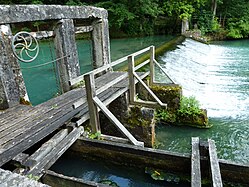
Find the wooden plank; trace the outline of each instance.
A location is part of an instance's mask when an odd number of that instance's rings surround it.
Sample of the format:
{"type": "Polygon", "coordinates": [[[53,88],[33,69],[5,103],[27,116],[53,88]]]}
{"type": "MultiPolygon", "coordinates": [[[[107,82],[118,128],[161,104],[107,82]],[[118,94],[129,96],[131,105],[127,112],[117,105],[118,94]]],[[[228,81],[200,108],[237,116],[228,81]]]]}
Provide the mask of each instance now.
{"type": "Polygon", "coordinates": [[[11,147],[12,146],[19,142],[19,137],[24,135],[24,137],[28,135],[29,135],[30,130],[35,132],[35,129],[39,127],[43,128],[46,125],[40,126],[40,123],[44,123],[49,124],[54,120],[56,120],[56,117],[59,118],[65,114],[63,113],[73,110],[71,106],[70,105],[72,105],[72,101],[68,100],[69,101],[60,101],[62,102],[60,106],[51,108],[49,107],[40,107],[38,108],[42,108],[41,112],[31,118],[28,118],[23,121],[18,123],[19,124],[14,125],[2,134],[6,135],[0,139],[2,145],[5,143],[4,148],[8,147],[8,143],[11,147]],[[15,138],[14,142],[9,142],[10,140],[15,138]],[[11,135],[13,136],[8,136],[9,133],[13,134],[11,135]],[[68,108],[68,104],[70,104],[69,107],[68,108]]]}
{"type": "Polygon", "coordinates": [[[93,99],[96,95],[95,85],[94,76],[93,74],[89,74],[84,76],[85,84],[86,85],[87,97],[88,106],[90,119],[90,124],[93,132],[100,132],[100,129],[99,116],[97,107],[94,102],[93,99]]]}
{"type": "Polygon", "coordinates": [[[23,136],[18,140],[17,144],[16,142],[6,149],[0,155],[0,166],[12,159],[14,156],[30,147],[40,140],[48,135],[58,128],[63,125],[63,123],[69,119],[80,111],[79,109],[76,109],[72,111],[64,114],[62,117],[60,114],[60,118],[56,117],[54,121],[50,124],[47,124],[46,121],[42,123],[40,123],[38,127],[35,131],[31,129],[29,130],[32,132],[27,132],[26,136],[22,134],[21,136],[23,136]],[[42,126],[43,128],[40,127],[42,126]]]}
{"type": "Polygon", "coordinates": [[[108,89],[119,82],[122,81],[127,77],[128,77],[128,73],[125,73],[121,75],[115,79],[111,81],[103,86],[96,90],[96,94],[98,94],[108,89]]]}
{"type": "Polygon", "coordinates": [[[197,137],[192,137],[192,147],[191,164],[191,187],[201,187],[201,176],[200,163],[200,159],[199,142],[199,138],[197,137]]]}
{"type": "Polygon", "coordinates": [[[56,134],[49,140],[45,143],[22,164],[26,167],[31,168],[39,162],[59,143],[68,135],[68,129],[63,129],[56,134]]]}
{"type": "Polygon", "coordinates": [[[156,103],[157,101],[159,105],[163,107],[167,108],[167,104],[161,102],[161,101],[153,92],[142,80],[134,71],[134,74],[133,74],[135,77],[144,87],[149,93],[156,101],[156,103]]]}
{"type": "Polygon", "coordinates": [[[84,131],[84,128],[82,127],[77,127],[79,128],[75,128],[58,144],[47,154],[43,157],[41,161],[34,166],[31,170],[27,172],[27,176],[28,175],[32,174],[33,176],[37,176],[41,177],[44,171],[45,170],[49,169],[70,146],[79,138],[84,131]]]}
{"type": "Polygon", "coordinates": [[[127,139],[114,136],[107,135],[101,134],[101,139],[108,141],[116,142],[119,143],[128,144],[129,142],[129,140],[127,139]]]}
{"type": "Polygon", "coordinates": [[[150,48],[150,85],[152,86],[154,82],[155,76],[154,60],[155,58],[155,48],[156,47],[152,46],[150,48]]]}
{"type": "Polygon", "coordinates": [[[209,149],[209,153],[210,165],[211,169],[212,181],[213,187],[223,187],[221,175],[220,170],[219,163],[216,150],[215,142],[213,140],[209,139],[208,138],[209,149]]]}
{"type": "Polygon", "coordinates": [[[109,110],[97,97],[94,97],[93,99],[94,101],[102,111],[114,124],[123,135],[124,135],[129,139],[131,143],[137,146],[142,146],[143,148],[144,144],[145,143],[137,141],[133,136],[121,123],[109,110]]]}
{"type": "Polygon", "coordinates": [[[135,82],[134,75],[135,72],[134,67],[135,62],[134,61],[134,56],[129,56],[128,59],[128,66],[129,82],[129,98],[130,104],[133,104],[135,102],[136,92],[135,82]]]}
{"type": "Polygon", "coordinates": [[[148,64],[150,61],[149,59],[140,64],[135,67],[134,70],[136,71],[141,68],[148,64]]]}

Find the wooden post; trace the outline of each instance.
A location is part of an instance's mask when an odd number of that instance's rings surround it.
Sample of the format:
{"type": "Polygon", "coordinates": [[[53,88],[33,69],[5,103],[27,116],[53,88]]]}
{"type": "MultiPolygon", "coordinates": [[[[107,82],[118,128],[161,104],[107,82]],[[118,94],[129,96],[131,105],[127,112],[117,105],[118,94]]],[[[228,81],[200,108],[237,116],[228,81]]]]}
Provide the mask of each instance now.
{"type": "Polygon", "coordinates": [[[199,142],[199,138],[197,137],[192,137],[192,148],[191,165],[191,187],[201,187],[201,176],[200,163],[200,159],[199,142]]]}
{"type": "Polygon", "coordinates": [[[214,141],[210,139],[208,139],[209,149],[209,157],[211,170],[212,180],[213,187],[223,187],[221,175],[220,170],[219,163],[217,155],[216,148],[214,141]]]}
{"type": "Polygon", "coordinates": [[[98,109],[93,99],[96,95],[95,85],[94,74],[88,74],[84,76],[85,83],[86,95],[87,95],[88,107],[90,118],[90,122],[92,129],[93,133],[100,132],[101,132],[99,118],[98,109]]]}
{"type": "Polygon", "coordinates": [[[75,31],[73,21],[72,19],[63,19],[58,22],[58,23],[54,31],[55,33],[55,41],[56,57],[61,59],[57,61],[57,66],[59,74],[60,81],[63,93],[64,92],[66,92],[70,90],[69,80],[75,78],[80,75],[80,68],[77,49],[75,38],[75,31]]]}
{"type": "Polygon", "coordinates": [[[155,52],[155,48],[156,47],[152,46],[150,48],[150,86],[152,86],[155,81],[154,82],[155,72],[154,66],[155,52]]]}
{"type": "Polygon", "coordinates": [[[134,56],[129,56],[128,59],[128,68],[129,84],[129,98],[130,104],[134,104],[136,95],[136,89],[135,85],[134,72],[134,56]]]}

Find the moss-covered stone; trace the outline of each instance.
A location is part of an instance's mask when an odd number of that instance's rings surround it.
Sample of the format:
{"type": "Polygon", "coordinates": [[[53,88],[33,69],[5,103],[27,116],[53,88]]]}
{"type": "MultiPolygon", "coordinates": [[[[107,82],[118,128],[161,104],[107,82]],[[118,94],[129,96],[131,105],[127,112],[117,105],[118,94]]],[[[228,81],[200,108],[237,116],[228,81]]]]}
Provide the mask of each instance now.
{"type": "Polygon", "coordinates": [[[180,105],[180,99],[182,96],[182,88],[180,85],[174,84],[162,85],[164,84],[159,85],[155,85],[157,84],[150,86],[150,88],[163,103],[167,103],[168,110],[172,111],[176,111],[179,109],[180,105]]]}
{"type": "Polygon", "coordinates": [[[184,125],[191,126],[199,128],[209,128],[213,126],[208,123],[207,111],[199,108],[198,102],[195,98],[191,97],[189,99],[182,96],[182,90],[181,86],[177,85],[152,85],[150,88],[157,96],[163,103],[167,103],[167,109],[162,109],[164,108],[157,109],[156,114],[157,119],[166,124],[180,125],[184,125]],[[191,102],[193,103],[188,103],[191,102]]]}

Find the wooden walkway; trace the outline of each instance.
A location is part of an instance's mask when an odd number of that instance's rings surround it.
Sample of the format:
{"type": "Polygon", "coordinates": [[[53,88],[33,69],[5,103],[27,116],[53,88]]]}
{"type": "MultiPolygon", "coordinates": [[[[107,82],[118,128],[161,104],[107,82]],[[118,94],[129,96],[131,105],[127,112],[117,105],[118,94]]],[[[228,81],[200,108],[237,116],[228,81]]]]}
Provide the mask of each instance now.
{"type": "MultiPolygon", "coordinates": [[[[21,153],[53,132],[70,120],[77,114],[81,116],[83,120],[83,122],[89,119],[88,106],[86,101],[82,105],[75,109],[73,108],[73,104],[81,98],[86,98],[86,93],[85,88],[79,88],[70,91],[64,94],[39,105],[33,107],[29,106],[20,105],[5,111],[0,116],[0,166],[1,166],[12,159],[17,155],[21,153]]],[[[128,78],[121,80],[116,84],[98,95],[101,101],[107,105],[128,90],[128,78]]],[[[109,82],[125,74],[124,72],[109,72],[96,79],[96,89],[101,88],[109,82]]]]}

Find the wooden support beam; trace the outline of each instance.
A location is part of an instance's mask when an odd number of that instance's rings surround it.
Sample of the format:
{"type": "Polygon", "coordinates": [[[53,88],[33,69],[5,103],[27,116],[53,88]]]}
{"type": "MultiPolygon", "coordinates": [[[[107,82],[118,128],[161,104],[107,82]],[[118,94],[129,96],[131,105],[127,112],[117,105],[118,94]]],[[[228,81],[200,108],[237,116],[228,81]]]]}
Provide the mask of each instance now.
{"type": "Polygon", "coordinates": [[[199,142],[199,138],[197,137],[192,137],[192,147],[191,164],[191,187],[201,187],[201,174],[200,163],[200,159],[199,142]]]}
{"type": "Polygon", "coordinates": [[[44,157],[58,144],[66,137],[68,133],[68,129],[64,129],[62,130],[53,136],[50,140],[45,143],[34,153],[23,163],[23,165],[29,168],[31,168],[33,167],[43,159],[43,157],[44,157]]]}
{"type": "Polygon", "coordinates": [[[99,132],[101,131],[100,126],[99,118],[98,109],[93,100],[93,99],[96,95],[95,83],[94,74],[88,74],[84,76],[84,78],[86,86],[86,92],[88,104],[89,113],[90,117],[90,123],[93,133],[99,132]]]}
{"type": "Polygon", "coordinates": [[[106,116],[111,120],[121,133],[127,137],[131,143],[137,146],[142,146],[143,148],[144,144],[145,143],[137,141],[133,136],[121,123],[109,110],[98,98],[99,97],[94,97],[93,99],[94,101],[106,116]]]}
{"type": "Polygon", "coordinates": [[[128,67],[129,83],[129,100],[131,104],[134,104],[136,95],[136,91],[135,82],[134,75],[133,75],[135,72],[134,67],[135,63],[134,60],[134,56],[129,56],[128,59],[128,67]]]}
{"type": "Polygon", "coordinates": [[[149,93],[156,101],[160,106],[167,108],[167,104],[166,104],[162,102],[161,101],[154,93],[143,81],[137,74],[138,73],[134,72],[133,75],[143,86],[149,93]]]}
{"type": "Polygon", "coordinates": [[[211,170],[212,180],[212,186],[215,187],[223,187],[221,175],[220,170],[219,163],[216,150],[215,142],[213,140],[209,139],[208,138],[209,150],[209,157],[211,170]]]}
{"type": "Polygon", "coordinates": [[[44,171],[50,168],[58,159],[73,143],[77,140],[84,131],[84,128],[82,127],[77,127],[79,128],[74,128],[65,138],[47,154],[41,159],[39,163],[38,163],[32,168],[28,171],[26,175],[28,175],[33,174],[31,175],[36,176],[40,177],[43,175],[44,171]]]}
{"type": "Polygon", "coordinates": [[[155,48],[156,47],[152,46],[150,48],[150,85],[153,85],[154,81],[155,73],[154,63],[155,55],[155,48]]]}

